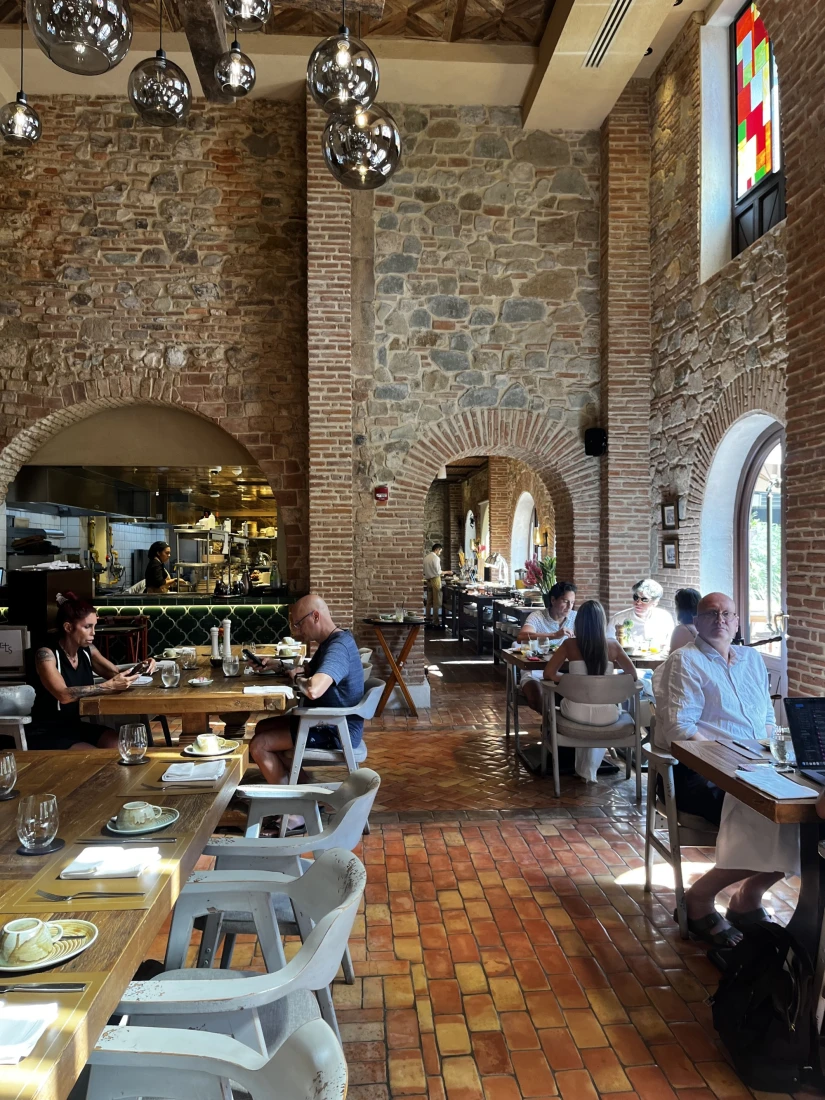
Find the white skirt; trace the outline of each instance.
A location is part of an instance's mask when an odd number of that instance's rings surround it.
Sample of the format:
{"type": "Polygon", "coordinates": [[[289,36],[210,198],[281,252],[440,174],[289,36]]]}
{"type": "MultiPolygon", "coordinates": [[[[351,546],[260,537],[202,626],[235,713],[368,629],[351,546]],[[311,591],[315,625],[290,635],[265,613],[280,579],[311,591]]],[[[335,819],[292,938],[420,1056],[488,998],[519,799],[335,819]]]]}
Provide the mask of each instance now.
{"type": "Polygon", "coordinates": [[[780,871],[787,875],[800,874],[799,826],[795,824],[777,824],[727,793],[724,799],[716,848],[716,866],[725,869],[740,869],[755,872],[780,871]]]}

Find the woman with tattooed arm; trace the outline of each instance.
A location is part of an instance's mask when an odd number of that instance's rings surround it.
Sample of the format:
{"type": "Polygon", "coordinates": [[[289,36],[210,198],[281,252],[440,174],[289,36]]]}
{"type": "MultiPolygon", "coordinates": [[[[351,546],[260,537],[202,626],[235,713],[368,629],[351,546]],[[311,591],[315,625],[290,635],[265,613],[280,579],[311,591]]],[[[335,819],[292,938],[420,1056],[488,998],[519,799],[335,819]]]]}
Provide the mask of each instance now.
{"type": "Polygon", "coordinates": [[[36,697],[32,712],[32,724],[27,732],[29,748],[39,750],[117,748],[117,731],[102,725],[82,721],[79,712],[79,700],[84,697],[126,691],[137,677],[120,671],[97,650],[93,643],[97,616],[95,609],[87,600],[78,599],[72,592],[58,598],[58,606],[55,637],[36,651],[34,684],[36,697]],[[94,674],[104,677],[102,682],[94,684],[94,674]]]}

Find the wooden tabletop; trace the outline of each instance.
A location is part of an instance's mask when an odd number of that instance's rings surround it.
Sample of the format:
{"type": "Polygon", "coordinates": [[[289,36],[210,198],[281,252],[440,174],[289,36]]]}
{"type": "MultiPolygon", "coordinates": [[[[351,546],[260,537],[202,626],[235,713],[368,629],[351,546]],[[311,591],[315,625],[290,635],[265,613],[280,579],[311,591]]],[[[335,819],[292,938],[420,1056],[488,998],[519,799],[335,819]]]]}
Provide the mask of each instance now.
{"type": "MultiPolygon", "coordinates": [[[[735,775],[737,769],[750,769],[758,765],[756,761],[750,761],[725,744],[714,741],[692,741],[672,741],[670,752],[675,758],[772,821],[779,823],[819,823],[813,799],[778,801],[750,786],[735,775]]],[[[794,771],[787,776],[819,793],[822,789],[794,771]]],[[[770,759],[770,753],[756,742],[748,741],[745,748],[761,751],[766,761],[770,759]]]]}
{"type": "Polygon", "coordinates": [[[522,654],[502,649],[500,654],[501,658],[506,663],[514,666],[523,671],[542,671],[548,663],[552,654],[542,655],[536,658],[526,658],[522,654]]]}
{"type": "MultiPolygon", "coordinates": [[[[47,857],[17,857],[15,823],[19,798],[0,803],[0,925],[26,912],[44,919],[70,917],[94,922],[100,933],[92,947],[60,966],[24,975],[0,971],[0,982],[70,981],[88,983],[84,993],[8,994],[3,998],[13,1004],[58,1002],[59,1018],[46,1030],[31,1056],[15,1066],[3,1066],[0,1072],[0,1100],[65,1100],[96,1041],[137,968],[145,958],[248,764],[245,747],[228,758],[224,777],[205,793],[143,791],[143,782],[155,783],[168,765],[182,759],[176,750],[150,750],[151,764],[137,767],[119,767],[116,753],[110,751],[16,752],[19,794],[50,793],[57,795],[60,819],[59,836],[67,841],[65,848],[47,857]],[[161,844],[161,867],[136,879],[98,880],[61,880],[57,892],[67,893],[96,888],[131,890],[147,887],[147,900],[137,907],[101,900],[49,906],[26,903],[43,874],[56,875],[83,847],[76,839],[101,835],[106,821],[128,800],[139,798],[180,810],[180,819],[157,836],[176,836],[177,844],[161,844]]],[[[152,834],[146,836],[147,847],[152,845],[152,834]]]]}

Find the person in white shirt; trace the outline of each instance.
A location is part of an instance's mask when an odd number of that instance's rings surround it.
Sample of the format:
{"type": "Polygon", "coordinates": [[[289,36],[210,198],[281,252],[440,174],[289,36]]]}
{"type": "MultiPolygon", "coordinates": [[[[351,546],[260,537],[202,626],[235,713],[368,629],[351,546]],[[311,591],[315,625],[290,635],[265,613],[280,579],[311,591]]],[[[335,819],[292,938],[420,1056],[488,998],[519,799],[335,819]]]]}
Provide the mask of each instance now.
{"type": "MultiPolygon", "coordinates": [[[[775,722],[766,668],[757,650],[732,645],[739,621],[733,600],[721,593],[710,593],[700,601],[696,621],[698,638],[669,656],[656,692],[657,712],[655,744],[668,752],[674,740],[739,740],[763,737],[775,722]]],[[[715,868],[703,875],[686,892],[688,927],[692,933],[717,947],[730,947],[740,940],[742,927],[769,919],[762,903],[764,893],[786,874],[799,873],[799,835],[797,825],[778,825],[718,788],[713,783],[681,764],[673,768],[677,807],[719,824],[715,868]],[[724,918],[715,910],[715,895],[734,883],[739,884],[724,918]]]]}
{"type": "Polygon", "coordinates": [[[576,614],[574,610],[577,588],[572,582],[559,581],[551,587],[549,594],[549,608],[542,608],[531,613],[522,626],[517,639],[521,643],[534,639],[545,640],[562,640],[573,635],[576,614]]]}
{"type": "Polygon", "coordinates": [[[432,545],[431,552],[424,557],[423,564],[423,573],[427,589],[426,608],[426,618],[430,626],[440,626],[439,620],[442,604],[442,572],[440,556],[442,551],[442,544],[437,542],[432,545]]]}
{"type": "Polygon", "coordinates": [[[509,573],[506,559],[496,551],[492,551],[485,562],[485,572],[489,567],[489,583],[501,585],[507,585],[509,578],[509,573]]]}
{"type": "Polygon", "coordinates": [[[629,632],[625,633],[623,644],[628,651],[637,651],[643,648],[654,648],[663,654],[667,653],[671,635],[674,629],[673,617],[658,605],[663,593],[662,587],[654,579],[648,578],[635,583],[632,590],[632,606],[615,614],[611,618],[608,629],[608,637],[616,638],[616,627],[626,623],[630,624],[629,632]]]}

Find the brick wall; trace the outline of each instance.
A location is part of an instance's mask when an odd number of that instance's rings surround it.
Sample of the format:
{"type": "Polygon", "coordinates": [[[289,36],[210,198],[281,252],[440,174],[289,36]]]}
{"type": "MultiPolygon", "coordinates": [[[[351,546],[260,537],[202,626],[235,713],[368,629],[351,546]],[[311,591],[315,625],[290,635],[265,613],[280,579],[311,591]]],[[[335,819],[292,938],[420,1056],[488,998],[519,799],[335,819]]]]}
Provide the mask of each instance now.
{"type": "MultiPolygon", "coordinates": [[[[3,392],[0,428],[0,496],[28,456],[60,428],[106,406],[156,402],[182,407],[214,421],[241,442],[264,470],[274,490],[287,543],[288,576],[299,588],[307,584],[305,218],[304,112],[295,105],[262,101],[226,107],[197,102],[184,131],[142,128],[125,99],[60,96],[36,101],[45,125],[40,143],[21,155],[5,147],[0,158],[0,376],[3,392]]],[[[163,455],[152,454],[146,462],[162,465],[163,455]]]]}
{"type": "Polygon", "coordinates": [[[608,432],[608,451],[601,460],[601,599],[609,615],[627,604],[629,589],[649,569],[650,443],[649,427],[651,334],[650,321],[650,133],[648,81],[631,81],[602,127],[601,236],[601,424],[608,432]]]}
{"type": "Polygon", "coordinates": [[[544,546],[545,538],[550,556],[554,554],[555,536],[555,516],[552,500],[542,479],[535,471],[522,462],[512,459],[495,458],[490,460],[490,490],[491,510],[499,520],[495,525],[496,537],[493,544],[506,559],[511,570],[524,568],[525,555],[520,555],[518,560],[513,560],[512,549],[513,520],[519,500],[525,492],[532,496],[538,516],[538,523],[542,540],[541,555],[545,553],[544,546]]]}
{"type": "MultiPolygon", "coordinates": [[[[425,499],[423,538],[422,556],[430,552],[434,542],[440,542],[445,549],[448,544],[449,514],[449,482],[436,480],[431,486],[425,499]]],[[[442,553],[442,567],[449,559],[448,554],[442,553]]]]}

